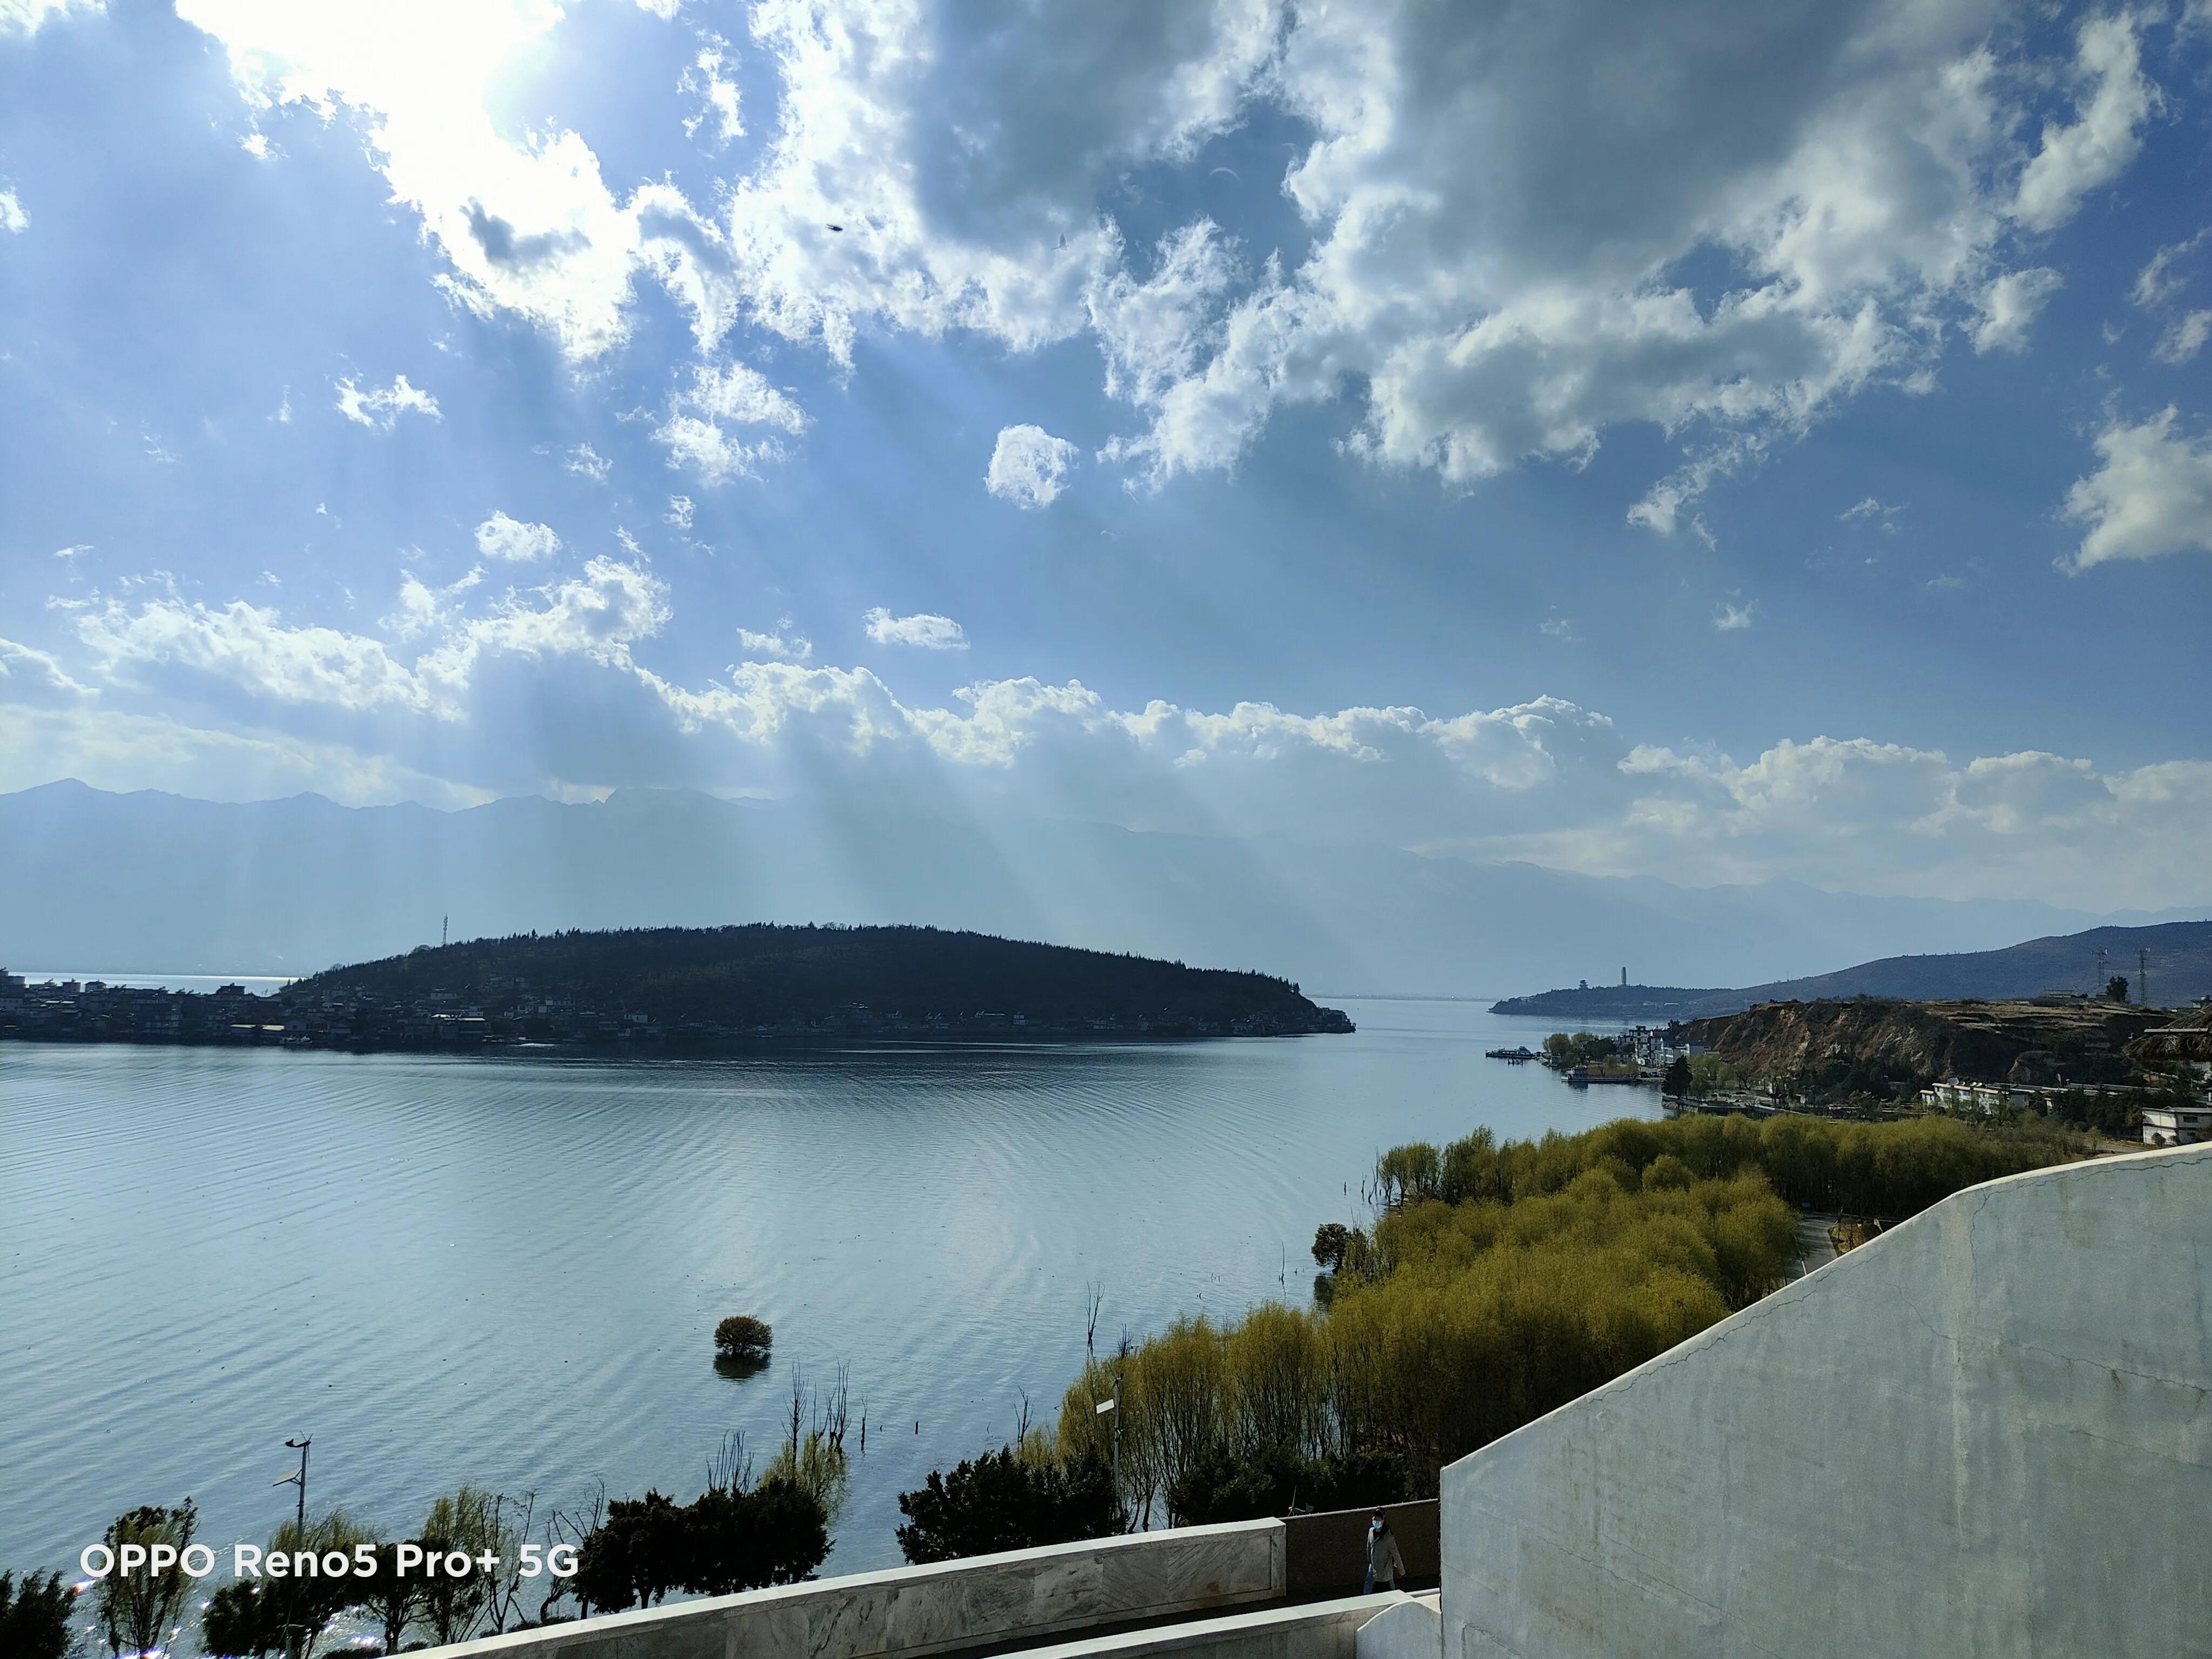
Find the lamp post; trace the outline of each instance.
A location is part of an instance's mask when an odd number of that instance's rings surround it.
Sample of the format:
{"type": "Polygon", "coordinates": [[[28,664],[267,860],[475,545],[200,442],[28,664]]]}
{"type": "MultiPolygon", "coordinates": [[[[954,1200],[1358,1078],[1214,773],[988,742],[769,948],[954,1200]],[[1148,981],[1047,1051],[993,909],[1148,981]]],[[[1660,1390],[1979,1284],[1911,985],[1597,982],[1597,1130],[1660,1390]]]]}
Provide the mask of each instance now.
{"type": "Polygon", "coordinates": [[[1118,1371],[1115,1378],[1113,1397],[1097,1404],[1095,1409],[1097,1415],[1112,1415],[1111,1438],[1111,1474],[1117,1504],[1121,1502],[1119,1479],[1119,1455],[1120,1426],[1119,1404],[1121,1383],[1118,1371]]]}

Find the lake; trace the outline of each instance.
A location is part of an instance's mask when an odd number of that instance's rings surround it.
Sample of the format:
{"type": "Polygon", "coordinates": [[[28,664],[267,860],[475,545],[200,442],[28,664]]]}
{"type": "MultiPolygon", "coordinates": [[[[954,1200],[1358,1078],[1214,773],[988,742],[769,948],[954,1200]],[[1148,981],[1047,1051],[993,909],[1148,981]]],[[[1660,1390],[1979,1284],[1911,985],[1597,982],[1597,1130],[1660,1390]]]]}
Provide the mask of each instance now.
{"type": "Polygon", "coordinates": [[[1380,1149],[1491,1126],[1503,1139],[1657,1112],[1656,1091],[1570,1089],[1548,1071],[1483,1060],[1484,1048],[1540,1042],[1548,1022],[1503,1018],[1467,1002],[1331,1000],[1359,1023],[1357,1035],[1200,1043],[824,1049],[712,1062],[516,1060],[0,1043],[0,1569],[66,1569],[121,1509],[195,1498],[204,1542],[260,1541],[293,1508],[287,1437],[311,1435],[310,1507],[337,1504],[393,1536],[416,1528],[432,1498],[465,1480],[568,1506],[592,1491],[694,1496],[726,1431],[742,1430],[761,1468],[779,1443],[793,1365],[824,1385],[846,1366],[854,1419],[852,1492],[827,1571],[896,1565],[896,1493],[1013,1434],[1024,1395],[1047,1425],[1084,1358],[1085,1286],[1102,1289],[1101,1347],[1187,1312],[1231,1316],[1263,1298],[1309,1298],[1316,1224],[1365,1218],[1360,1186],[1380,1149]],[[742,1382],[716,1373],[709,1333],[738,1311],[773,1323],[773,1368],[742,1382]]]}

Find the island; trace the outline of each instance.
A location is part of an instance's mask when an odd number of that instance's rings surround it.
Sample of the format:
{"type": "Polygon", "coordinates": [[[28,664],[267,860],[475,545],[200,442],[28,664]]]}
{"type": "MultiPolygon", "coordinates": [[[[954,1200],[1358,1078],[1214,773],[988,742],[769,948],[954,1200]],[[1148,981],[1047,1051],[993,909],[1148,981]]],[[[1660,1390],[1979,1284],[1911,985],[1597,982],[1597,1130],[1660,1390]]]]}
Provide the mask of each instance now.
{"type": "Polygon", "coordinates": [[[361,1051],[552,1048],[640,1054],[718,1052],[768,1042],[834,1040],[955,1041],[1182,1040],[1352,1032],[1353,1022],[1279,977],[923,927],[752,924],[712,928],[648,928],[525,934],[431,946],[381,960],[330,969],[259,997],[235,985],[204,994],[66,981],[33,986],[0,972],[0,1037],[67,1041],[252,1044],[361,1051]]]}

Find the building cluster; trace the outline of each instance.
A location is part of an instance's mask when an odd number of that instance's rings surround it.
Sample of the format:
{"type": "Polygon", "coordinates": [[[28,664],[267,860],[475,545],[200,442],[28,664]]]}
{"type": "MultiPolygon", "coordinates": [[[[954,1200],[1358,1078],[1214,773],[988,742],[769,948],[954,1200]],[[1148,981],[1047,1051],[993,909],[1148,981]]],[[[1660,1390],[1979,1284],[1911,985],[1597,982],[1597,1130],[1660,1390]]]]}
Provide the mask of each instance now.
{"type": "MultiPolygon", "coordinates": [[[[2047,1114],[2060,1097],[2086,1094],[2133,1096],[2140,1092],[2134,1085],[2105,1084],[2040,1085],[1973,1082],[1952,1078],[1920,1090],[1923,1107],[1952,1113],[1995,1117],[2013,1110],[2031,1110],[2047,1114]]],[[[2139,1107],[2142,1144],[2153,1146],[2186,1146],[2212,1140],[2212,1097],[2167,1096],[2143,1096],[2139,1107]]]]}
{"type": "Polygon", "coordinates": [[[70,981],[27,984],[21,976],[0,972],[0,1037],[70,1041],[270,1045],[298,1048],[422,1051],[538,1045],[604,1048],[701,1045],[765,1038],[1069,1038],[1129,1036],[1166,1038],[1285,1035],[1296,1029],[1265,1012],[1221,1020],[1174,1012],[1045,1021],[1014,1011],[913,1016],[854,1003],[809,1017],[747,1023],[665,1019],[649,1012],[594,1006],[587,998],[532,988],[526,979],[494,979],[471,994],[438,988],[414,995],[386,994],[362,988],[295,986],[264,997],[232,984],[206,994],[70,981]]]}

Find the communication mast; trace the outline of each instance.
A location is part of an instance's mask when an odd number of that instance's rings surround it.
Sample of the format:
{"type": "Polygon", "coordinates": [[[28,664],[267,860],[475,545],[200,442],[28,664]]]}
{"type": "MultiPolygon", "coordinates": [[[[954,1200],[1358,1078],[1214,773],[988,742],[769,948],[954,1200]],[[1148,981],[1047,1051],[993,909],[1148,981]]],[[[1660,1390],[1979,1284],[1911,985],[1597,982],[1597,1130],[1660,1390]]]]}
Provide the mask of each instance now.
{"type": "Polygon", "coordinates": [[[2109,981],[2108,970],[2108,956],[2106,948],[2100,947],[2095,951],[2096,969],[2096,981],[2092,994],[2102,995],[2109,981]]]}
{"type": "Polygon", "coordinates": [[[2149,1006],[2148,989],[2148,949],[2139,949],[2139,967],[2136,1000],[2139,1006],[2149,1006]]]}

